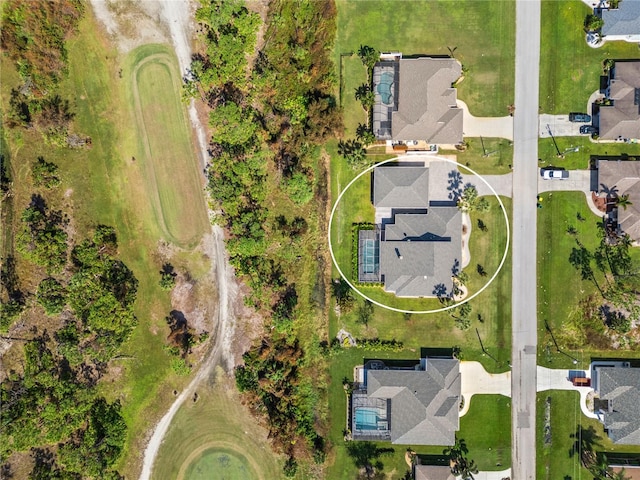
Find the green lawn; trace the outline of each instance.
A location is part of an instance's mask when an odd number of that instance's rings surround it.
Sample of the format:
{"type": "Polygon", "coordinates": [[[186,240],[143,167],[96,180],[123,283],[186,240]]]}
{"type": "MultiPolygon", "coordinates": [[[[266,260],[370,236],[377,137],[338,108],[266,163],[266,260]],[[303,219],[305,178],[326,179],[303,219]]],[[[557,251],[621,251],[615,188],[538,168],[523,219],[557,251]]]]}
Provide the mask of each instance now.
{"type": "Polygon", "coordinates": [[[583,24],[585,16],[592,11],[581,0],[544,0],[542,5],[541,48],[540,81],[540,102],[541,112],[558,114],[585,110],[586,103],[591,94],[599,88],[600,75],[603,74],[602,65],[603,59],[629,59],[640,58],[640,50],[637,44],[624,42],[606,42],[601,48],[593,49],[586,44],[583,24]]]}
{"type": "Polygon", "coordinates": [[[460,163],[470,168],[480,174],[490,175],[510,173],[513,159],[513,145],[511,141],[505,139],[495,138],[473,138],[469,137],[464,139],[468,144],[468,148],[462,152],[455,150],[450,151],[446,150],[439,151],[443,155],[456,155],[456,160],[460,163]]]}
{"type": "MultiPolygon", "coordinates": [[[[339,55],[356,51],[361,44],[369,45],[382,51],[400,51],[405,55],[450,55],[449,47],[454,55],[469,71],[463,82],[458,87],[459,98],[465,101],[475,116],[501,116],[507,114],[507,106],[513,103],[515,36],[515,2],[494,2],[470,0],[450,1],[424,1],[398,2],[389,0],[379,1],[351,1],[341,0],[337,2],[338,12],[338,32],[335,44],[335,62],[339,62],[339,55]]],[[[346,88],[344,94],[352,95],[346,88]]]]}
{"type": "Polygon", "coordinates": [[[340,55],[339,62],[342,62],[339,66],[341,74],[340,97],[340,104],[343,110],[343,119],[346,137],[355,137],[355,132],[358,124],[367,122],[367,115],[360,102],[355,99],[355,89],[364,83],[368,83],[367,71],[359,58],[355,54],[350,56],[346,55],[340,55]]]}
{"type": "Polygon", "coordinates": [[[466,415],[461,418],[458,437],[464,439],[469,450],[468,457],[475,460],[479,470],[503,470],[511,466],[511,399],[500,395],[474,395],[471,400],[471,406],[466,415]]]}
{"type": "Polygon", "coordinates": [[[582,439],[592,438],[594,442],[594,451],[608,453],[640,453],[640,446],[614,445],[608,438],[603,429],[603,425],[598,420],[585,417],[581,412],[579,405],[579,397],[577,392],[567,391],[550,391],[538,393],[536,414],[537,418],[537,476],[538,480],[593,478],[582,465],[578,455],[572,454],[575,438],[571,437],[582,429],[582,439]],[[546,445],[543,432],[547,397],[551,397],[550,412],[551,440],[546,445]]]}
{"type": "Polygon", "coordinates": [[[595,143],[591,141],[588,136],[580,136],[578,137],[556,137],[555,140],[559,151],[565,155],[564,158],[558,158],[556,149],[551,138],[540,139],[538,143],[538,157],[542,161],[538,163],[541,167],[550,165],[563,167],[567,169],[589,169],[590,155],[617,155],[640,156],[640,144],[612,143],[595,143]],[[578,152],[568,152],[568,150],[576,147],[580,148],[578,152]]]}

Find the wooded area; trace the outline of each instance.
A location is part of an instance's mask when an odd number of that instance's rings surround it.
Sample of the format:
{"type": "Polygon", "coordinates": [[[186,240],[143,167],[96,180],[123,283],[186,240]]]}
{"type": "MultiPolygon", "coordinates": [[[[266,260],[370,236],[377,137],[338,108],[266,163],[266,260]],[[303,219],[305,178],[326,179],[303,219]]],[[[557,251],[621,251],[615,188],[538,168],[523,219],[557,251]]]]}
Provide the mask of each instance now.
{"type": "Polygon", "coordinates": [[[210,107],[209,121],[212,131],[209,191],[221,212],[219,218],[228,233],[227,247],[232,265],[251,288],[249,301],[268,318],[261,342],[244,355],[245,365],[237,370],[237,385],[258,414],[266,416],[274,447],[288,456],[284,474],[295,475],[298,461],[324,462],[325,443],[321,432],[327,429],[318,413],[319,386],[308,371],[318,355],[305,351],[296,335],[301,316],[295,279],[290,277],[291,264],[307,255],[301,240],[309,231],[309,221],[317,222],[309,203],[315,196],[320,209],[326,200],[318,197],[327,194],[317,189],[318,148],[327,136],[341,131],[341,117],[334,98],[335,70],[328,53],[335,33],[335,5],[331,2],[300,2],[274,1],[270,3],[263,44],[256,49],[256,32],[261,22],[257,14],[250,12],[241,1],[205,0],[196,15],[203,29],[204,50],[195,56],[185,88],[185,95],[198,97],[210,107]],[[286,204],[287,215],[278,214],[286,204]]]}
{"type": "MultiPolygon", "coordinates": [[[[16,234],[3,237],[2,252],[0,331],[5,339],[13,343],[11,368],[4,372],[0,389],[0,461],[3,477],[11,478],[15,456],[30,457],[31,479],[123,478],[112,467],[121,455],[127,430],[118,401],[107,401],[98,389],[99,381],[110,372],[109,364],[137,324],[133,309],[138,283],[133,273],[118,257],[118,245],[115,229],[97,224],[91,238],[83,238],[76,233],[71,210],[49,206],[59,204],[61,176],[58,165],[40,156],[29,159],[31,183],[18,187],[23,190],[33,188],[28,205],[14,205],[13,178],[17,170],[6,154],[2,157],[3,220],[6,228],[16,234]],[[20,335],[12,334],[15,323],[26,323],[28,328],[20,326],[20,335]],[[23,211],[14,216],[13,208],[23,211]]],[[[20,137],[31,127],[42,133],[41,141],[60,147],[69,147],[68,136],[74,117],[68,100],[59,97],[57,86],[67,73],[66,39],[73,34],[85,8],[84,3],[76,0],[61,0],[35,3],[23,0],[11,0],[4,5],[0,41],[3,53],[15,63],[22,83],[12,90],[4,126],[20,137]]]]}

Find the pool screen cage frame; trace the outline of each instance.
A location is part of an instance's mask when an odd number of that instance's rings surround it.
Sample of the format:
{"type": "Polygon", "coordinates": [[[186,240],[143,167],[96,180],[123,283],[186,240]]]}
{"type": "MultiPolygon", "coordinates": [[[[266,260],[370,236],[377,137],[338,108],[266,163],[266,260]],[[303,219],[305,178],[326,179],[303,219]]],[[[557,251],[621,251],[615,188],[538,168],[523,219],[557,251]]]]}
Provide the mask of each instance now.
{"type": "Polygon", "coordinates": [[[350,408],[350,425],[353,440],[370,440],[374,441],[381,440],[390,440],[391,436],[391,407],[389,399],[369,397],[363,392],[360,393],[354,392],[351,397],[350,408]],[[384,414],[383,422],[386,422],[386,428],[377,430],[365,430],[357,429],[355,419],[356,411],[360,408],[364,408],[377,409],[384,414]]]}

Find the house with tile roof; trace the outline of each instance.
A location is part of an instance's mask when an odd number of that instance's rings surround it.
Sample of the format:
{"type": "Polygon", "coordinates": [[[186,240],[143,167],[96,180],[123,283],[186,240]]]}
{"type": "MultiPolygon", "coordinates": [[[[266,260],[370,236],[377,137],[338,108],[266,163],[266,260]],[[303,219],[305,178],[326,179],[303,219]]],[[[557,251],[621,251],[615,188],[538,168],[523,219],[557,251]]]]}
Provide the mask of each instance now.
{"type": "Polygon", "coordinates": [[[599,135],[601,139],[627,141],[640,139],[640,61],[616,61],[614,65],[609,71],[607,88],[605,92],[606,96],[610,101],[610,105],[600,105],[598,118],[599,128],[599,135]]]}
{"type": "Polygon", "coordinates": [[[453,445],[455,441],[455,434],[459,427],[459,408],[461,396],[461,379],[459,362],[456,358],[426,357],[416,361],[402,361],[396,362],[377,360],[369,360],[357,371],[356,386],[351,395],[349,405],[349,429],[354,440],[382,440],[397,444],[426,445],[453,445]]]}
{"type": "Polygon", "coordinates": [[[616,444],[640,445],[640,368],[636,368],[621,366],[595,366],[596,380],[594,386],[599,396],[599,414],[602,416],[605,430],[610,439],[616,444]]]}
{"type": "Polygon", "coordinates": [[[640,41],[640,0],[621,0],[615,9],[602,9],[601,14],[604,24],[601,30],[601,35],[607,40],[620,40],[634,43],[640,41]]]}
{"type": "Polygon", "coordinates": [[[376,229],[359,231],[359,282],[383,283],[385,290],[400,297],[439,297],[451,295],[454,289],[454,276],[460,269],[462,253],[462,216],[453,198],[436,198],[429,193],[436,191],[429,183],[446,183],[445,171],[450,171],[451,167],[445,162],[432,162],[429,166],[382,166],[373,170],[373,204],[376,209],[376,229]],[[443,171],[436,175],[431,175],[433,168],[443,171]],[[368,252],[373,252],[368,259],[363,258],[368,252]]]}
{"type": "Polygon", "coordinates": [[[375,96],[375,102],[373,110],[373,131],[377,138],[391,143],[398,142],[424,141],[429,144],[438,145],[457,145],[463,141],[463,111],[456,104],[457,94],[454,85],[461,75],[462,71],[461,63],[452,58],[434,58],[430,57],[404,58],[399,54],[392,59],[381,61],[374,66],[373,75],[373,89],[375,96]]]}

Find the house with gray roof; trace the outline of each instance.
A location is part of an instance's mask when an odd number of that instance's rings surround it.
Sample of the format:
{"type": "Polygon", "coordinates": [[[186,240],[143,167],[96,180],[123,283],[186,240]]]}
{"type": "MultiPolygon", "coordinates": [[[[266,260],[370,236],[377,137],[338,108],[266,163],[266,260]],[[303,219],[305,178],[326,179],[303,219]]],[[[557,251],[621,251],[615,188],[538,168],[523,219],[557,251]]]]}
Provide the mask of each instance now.
{"type": "Polygon", "coordinates": [[[461,76],[461,64],[453,58],[433,58],[429,57],[403,58],[399,55],[391,60],[384,60],[376,64],[373,71],[373,88],[375,96],[375,102],[373,110],[373,131],[377,138],[391,142],[425,141],[429,144],[442,145],[456,145],[463,141],[463,111],[456,104],[457,94],[453,85],[461,76]]]}
{"type": "Polygon", "coordinates": [[[611,100],[610,105],[601,105],[599,112],[599,135],[602,139],[626,141],[634,139],[640,139],[640,61],[616,61],[614,65],[609,72],[606,94],[607,98],[611,100]]]}
{"type": "Polygon", "coordinates": [[[599,395],[600,414],[603,418],[605,430],[612,441],[617,444],[640,445],[640,368],[616,366],[596,366],[595,370],[597,374],[597,381],[596,390],[599,395]]]}
{"type": "Polygon", "coordinates": [[[640,0],[621,0],[616,9],[602,9],[601,14],[604,24],[601,30],[601,35],[607,40],[620,40],[634,43],[640,41],[640,0]]]}
{"type": "Polygon", "coordinates": [[[446,178],[430,178],[430,168],[423,166],[395,166],[377,167],[373,174],[373,203],[376,208],[376,229],[359,231],[359,263],[358,282],[383,283],[385,290],[400,297],[439,297],[451,295],[454,288],[453,276],[460,270],[462,251],[462,216],[453,198],[432,199],[429,194],[436,189],[430,187],[430,182],[446,183],[446,178]]]}
{"type": "Polygon", "coordinates": [[[414,465],[413,470],[413,480],[454,480],[457,478],[451,472],[451,468],[447,466],[425,465],[414,465]]]}
{"type": "Polygon", "coordinates": [[[613,222],[620,234],[627,234],[637,244],[640,240],[640,161],[626,160],[606,160],[598,159],[597,164],[597,174],[598,196],[608,199],[611,204],[608,209],[608,219],[613,222]],[[627,195],[630,203],[626,208],[615,207],[615,198],[627,195]]]}
{"type": "Polygon", "coordinates": [[[426,445],[453,445],[455,441],[455,433],[459,428],[459,407],[461,395],[461,380],[459,362],[456,358],[437,358],[427,357],[414,362],[392,362],[377,360],[367,361],[362,368],[361,378],[356,378],[357,382],[349,403],[349,429],[354,440],[382,440],[397,444],[426,445]]]}

